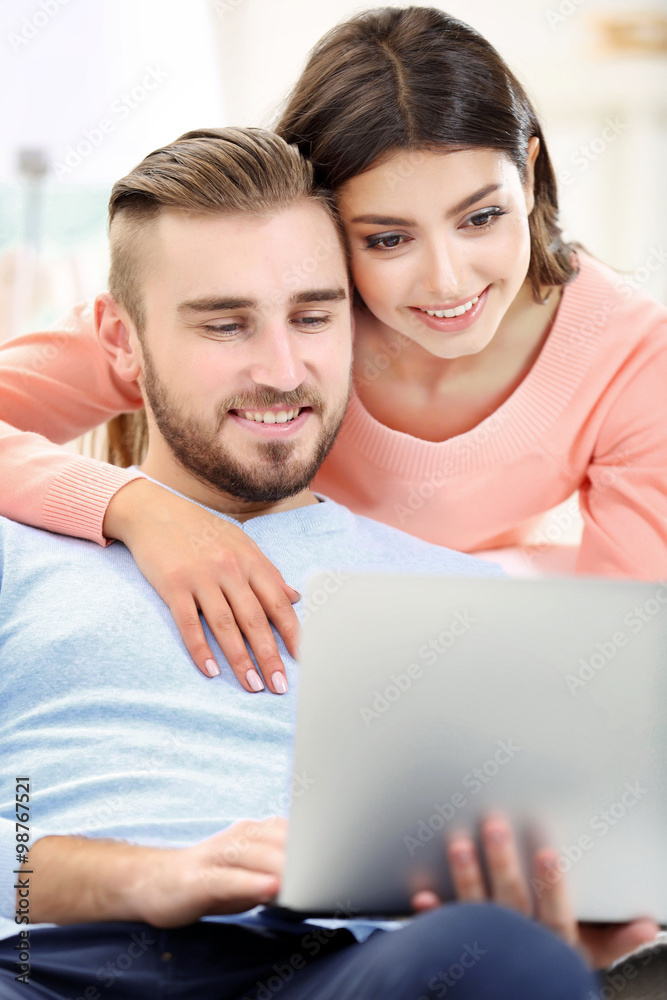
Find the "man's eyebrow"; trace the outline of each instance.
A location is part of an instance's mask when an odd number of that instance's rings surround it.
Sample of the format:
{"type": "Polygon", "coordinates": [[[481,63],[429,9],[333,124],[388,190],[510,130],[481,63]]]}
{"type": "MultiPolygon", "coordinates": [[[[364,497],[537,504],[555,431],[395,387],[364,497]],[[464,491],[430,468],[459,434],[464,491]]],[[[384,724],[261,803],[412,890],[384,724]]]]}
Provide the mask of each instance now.
{"type": "Polygon", "coordinates": [[[253,299],[236,297],[224,298],[213,296],[183,302],[178,305],[177,310],[177,314],[184,314],[190,312],[220,312],[243,308],[249,308],[257,305],[257,301],[253,299]]]}
{"type": "Polygon", "coordinates": [[[336,287],[334,288],[310,289],[295,293],[290,298],[290,303],[294,305],[299,304],[305,304],[313,302],[331,302],[348,300],[348,292],[342,287],[336,287]]]}
{"type": "MultiPolygon", "coordinates": [[[[448,219],[459,214],[490,194],[500,189],[503,184],[497,183],[487,185],[462,200],[450,209],[447,214],[448,219]]],[[[399,226],[412,227],[416,224],[413,220],[397,217],[384,216],[372,214],[365,214],[353,218],[350,222],[386,226],[399,226]]]]}

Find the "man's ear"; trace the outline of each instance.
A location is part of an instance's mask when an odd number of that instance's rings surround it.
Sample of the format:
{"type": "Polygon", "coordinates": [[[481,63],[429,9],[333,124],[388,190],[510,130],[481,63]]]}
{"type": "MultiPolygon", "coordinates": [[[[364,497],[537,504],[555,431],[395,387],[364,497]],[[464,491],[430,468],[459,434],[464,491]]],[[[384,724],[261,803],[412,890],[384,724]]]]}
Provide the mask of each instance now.
{"type": "Polygon", "coordinates": [[[94,317],[95,329],[101,345],[118,376],[128,382],[136,382],[142,370],[140,350],[136,333],[130,325],[125,313],[108,291],[97,296],[94,303],[94,317]]]}
{"type": "Polygon", "coordinates": [[[534,207],[535,200],[534,195],[535,165],[539,153],[540,145],[540,139],[536,136],[532,136],[528,143],[525,173],[525,179],[523,184],[526,201],[527,214],[530,215],[534,207]]]}

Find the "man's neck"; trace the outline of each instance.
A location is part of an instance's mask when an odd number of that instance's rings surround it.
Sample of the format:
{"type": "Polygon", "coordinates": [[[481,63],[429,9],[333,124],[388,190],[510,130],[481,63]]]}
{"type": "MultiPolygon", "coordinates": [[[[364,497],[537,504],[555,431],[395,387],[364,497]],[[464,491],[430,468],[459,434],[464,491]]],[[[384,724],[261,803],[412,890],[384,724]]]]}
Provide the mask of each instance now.
{"type": "Polygon", "coordinates": [[[162,461],[149,450],[146,459],[138,468],[152,479],[201,504],[233,518],[242,523],[254,517],[291,510],[318,503],[317,498],[308,488],[293,496],[274,502],[251,503],[242,501],[199,480],[175,461],[162,461]]]}

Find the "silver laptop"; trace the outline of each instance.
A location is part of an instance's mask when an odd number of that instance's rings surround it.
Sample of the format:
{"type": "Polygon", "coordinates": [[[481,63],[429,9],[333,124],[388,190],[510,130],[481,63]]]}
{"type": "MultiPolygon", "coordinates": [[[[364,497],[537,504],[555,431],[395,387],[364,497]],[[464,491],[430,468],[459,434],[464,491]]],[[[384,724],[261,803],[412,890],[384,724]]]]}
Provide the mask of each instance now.
{"type": "Polygon", "coordinates": [[[476,834],[481,819],[491,811],[502,811],[513,821],[526,865],[537,847],[558,847],[579,920],[620,921],[647,914],[667,924],[667,585],[586,578],[529,580],[351,574],[333,594],[324,589],[329,577],[312,579],[308,596],[313,612],[305,626],[299,680],[293,772],[303,777],[291,803],[286,870],[278,905],[309,914],[334,914],[345,904],[366,915],[408,914],[410,895],[422,888],[434,888],[444,900],[454,898],[443,846],[454,830],[476,834]]]}

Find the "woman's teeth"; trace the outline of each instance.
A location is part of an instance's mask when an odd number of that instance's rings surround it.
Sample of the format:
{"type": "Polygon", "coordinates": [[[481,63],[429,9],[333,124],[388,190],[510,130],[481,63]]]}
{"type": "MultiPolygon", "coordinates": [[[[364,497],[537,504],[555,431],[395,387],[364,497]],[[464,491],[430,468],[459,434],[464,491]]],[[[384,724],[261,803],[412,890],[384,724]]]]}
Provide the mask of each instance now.
{"type": "Polygon", "coordinates": [[[258,412],[260,411],[244,411],[244,415],[245,419],[258,422],[271,423],[282,423],[291,421],[300,414],[302,408],[297,408],[278,412],[272,411],[258,412]]]}
{"type": "Polygon", "coordinates": [[[462,315],[471,309],[474,304],[478,302],[480,296],[477,296],[468,302],[452,309],[444,310],[437,310],[433,311],[426,309],[419,310],[422,311],[433,317],[444,318],[453,318],[462,315]]]}

